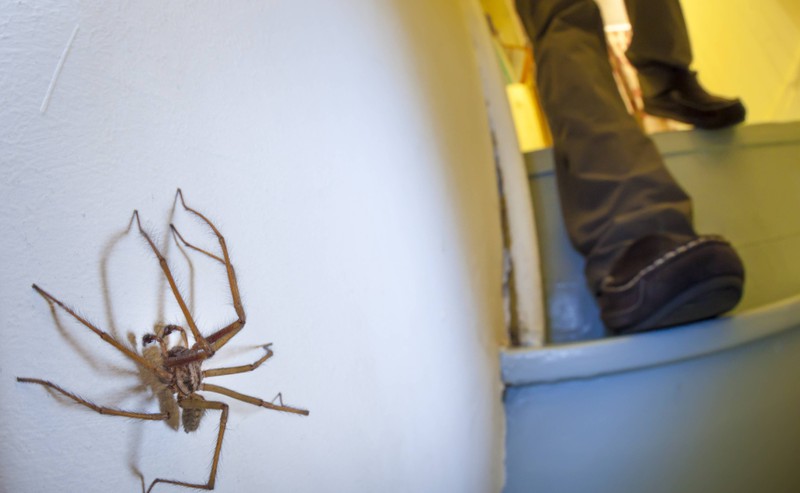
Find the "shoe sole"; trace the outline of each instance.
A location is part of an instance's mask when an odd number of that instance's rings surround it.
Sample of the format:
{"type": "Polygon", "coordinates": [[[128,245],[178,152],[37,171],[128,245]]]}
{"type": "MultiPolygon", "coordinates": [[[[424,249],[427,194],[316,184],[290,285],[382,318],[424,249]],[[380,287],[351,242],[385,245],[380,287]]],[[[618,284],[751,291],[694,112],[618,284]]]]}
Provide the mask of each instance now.
{"type": "Polygon", "coordinates": [[[618,334],[622,335],[642,332],[709,319],[722,314],[734,308],[741,299],[743,289],[743,280],[737,276],[721,276],[696,285],[677,296],[647,318],[632,326],[614,331],[618,334]]]}
{"type": "Polygon", "coordinates": [[[699,111],[690,115],[685,114],[686,110],[673,105],[662,105],[651,103],[645,103],[644,108],[645,113],[659,117],[667,118],[693,125],[698,128],[708,130],[724,128],[742,123],[745,119],[746,115],[746,111],[743,106],[737,105],[721,109],[718,112],[705,114],[699,111]]]}

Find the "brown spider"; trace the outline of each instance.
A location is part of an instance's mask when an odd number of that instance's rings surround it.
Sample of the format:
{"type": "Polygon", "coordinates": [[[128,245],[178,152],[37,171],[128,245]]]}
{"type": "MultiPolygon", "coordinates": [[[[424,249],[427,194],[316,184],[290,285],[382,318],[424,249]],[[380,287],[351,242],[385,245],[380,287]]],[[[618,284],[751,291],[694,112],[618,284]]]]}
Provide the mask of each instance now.
{"type": "MultiPolygon", "coordinates": [[[[140,233],[145,239],[156,256],[195,341],[193,345],[189,346],[186,332],[181,326],[169,325],[143,337],[143,347],[156,342],[159,347],[154,351],[144,350],[139,354],[80,316],[72,309],[36,285],[31,286],[49,302],[56,304],[85,326],[147,371],[151,372],[168,391],[176,396],[184,430],[188,433],[196,430],[203,413],[207,410],[221,410],[219,430],[208,482],[201,484],[158,478],[152,482],[147,491],[149,493],[157,483],[168,483],[185,487],[213,490],[221,448],[228,416],[228,405],[222,402],[204,400],[199,391],[221,394],[248,403],[270,409],[308,416],[309,411],[283,405],[281,394],[275,396],[279,403],[269,402],[222,387],[204,382],[203,378],[253,371],[273,355],[269,344],[262,346],[266,354],[253,363],[240,366],[202,370],[201,365],[225,345],[244,327],[246,319],[239,292],[235,274],[223,236],[205,216],[186,205],[181,190],[177,189],[176,197],[186,211],[197,216],[209,226],[218,239],[221,248],[222,258],[189,243],[180,235],[174,225],[170,225],[171,231],[184,245],[221,263],[225,266],[237,320],[207,336],[203,336],[198,329],[177,286],[165,259],[141,225],[138,211],[134,211],[131,221],[135,219],[140,233]],[[183,345],[168,346],[167,337],[173,332],[180,332],[183,345]]],[[[16,378],[20,382],[38,384],[49,388],[101,414],[156,421],[169,421],[171,413],[140,413],[99,406],[76,395],[47,380],[31,378],[16,378]]]]}

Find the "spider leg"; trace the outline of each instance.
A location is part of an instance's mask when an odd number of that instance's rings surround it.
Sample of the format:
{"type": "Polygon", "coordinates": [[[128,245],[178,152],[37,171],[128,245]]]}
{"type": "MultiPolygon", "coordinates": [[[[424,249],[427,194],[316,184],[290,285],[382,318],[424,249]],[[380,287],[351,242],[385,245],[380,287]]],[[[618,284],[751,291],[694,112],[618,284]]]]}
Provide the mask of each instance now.
{"type": "Polygon", "coordinates": [[[17,377],[17,381],[23,383],[29,383],[38,384],[49,388],[71,399],[76,402],[93,410],[100,414],[126,417],[147,420],[155,420],[159,421],[169,419],[169,413],[143,413],[127,411],[97,405],[74,394],[49,381],[38,379],[17,377]]]}
{"type": "Polygon", "coordinates": [[[168,349],[166,343],[162,338],[157,335],[153,334],[145,334],[142,338],[143,347],[154,342],[157,342],[163,359],[166,359],[168,355],[168,349]]]}
{"type": "MultiPolygon", "coordinates": [[[[240,318],[229,325],[206,337],[206,339],[216,351],[226,344],[230,338],[231,338],[242,329],[245,323],[244,319],[240,318]]],[[[170,227],[176,242],[179,241],[187,247],[203,254],[221,263],[227,267],[225,260],[213,254],[190,243],[184,238],[172,223],[170,227]]],[[[234,291],[238,297],[238,286],[235,291],[232,288],[232,294],[234,291]]],[[[233,280],[236,282],[234,273],[233,280]]],[[[206,220],[209,225],[211,223],[206,220]]]]}
{"type": "Polygon", "coordinates": [[[213,349],[215,351],[220,349],[234,336],[243,328],[246,322],[246,317],[241,298],[235,272],[230,260],[228,251],[224,237],[209,219],[199,212],[187,206],[183,197],[182,192],[179,188],[176,193],[176,198],[180,199],[181,204],[187,212],[194,214],[207,224],[216,236],[219,242],[222,254],[221,258],[186,242],[172,225],[172,229],[186,246],[204,254],[224,264],[226,271],[230,287],[233,305],[238,319],[229,325],[210,335],[206,339],[213,349]]]}
{"type": "Polygon", "coordinates": [[[227,326],[211,334],[207,338],[208,341],[215,350],[219,350],[244,327],[245,321],[240,319],[233,322],[227,326]]]}
{"type": "Polygon", "coordinates": [[[170,378],[171,374],[160,368],[147,360],[143,357],[122,344],[110,335],[92,324],[80,316],[72,309],[59,300],[48,293],[35,284],[31,286],[43,297],[49,302],[54,303],[60,307],[69,314],[100,337],[106,342],[110,344],[138,364],[152,371],[161,377],[166,378],[170,378]]]}
{"type": "MultiPolygon", "coordinates": [[[[202,376],[213,376],[226,375],[246,372],[254,370],[273,355],[272,350],[268,348],[272,343],[261,346],[268,352],[262,358],[250,364],[232,367],[204,370],[202,376]]],[[[163,365],[168,368],[172,368],[182,366],[197,361],[206,359],[205,354],[198,352],[191,352],[184,355],[167,357],[165,352],[163,365]]]]}
{"type": "Polygon", "coordinates": [[[211,258],[225,265],[225,261],[221,258],[211,253],[192,244],[185,240],[174,225],[175,224],[170,224],[170,228],[177,242],[178,240],[182,243],[187,247],[196,251],[202,253],[211,258]]]}
{"type": "Polygon", "coordinates": [[[173,332],[180,332],[181,336],[184,347],[189,347],[187,336],[185,331],[182,327],[175,325],[169,324],[171,325],[166,325],[163,329],[162,333],[162,337],[167,337],[173,332]]]}
{"type": "Polygon", "coordinates": [[[205,391],[217,393],[251,404],[269,409],[297,414],[308,416],[310,411],[283,405],[277,405],[258,398],[239,393],[230,389],[210,384],[203,383],[200,387],[200,391],[205,391]]]}
{"type": "Polygon", "coordinates": [[[214,351],[206,340],[199,331],[187,306],[183,298],[178,289],[166,260],[155,245],[152,240],[142,227],[139,217],[138,211],[134,211],[133,216],[136,220],[139,231],[145,239],[158,259],[161,268],[170,286],[172,292],[179,306],[196,341],[207,357],[213,356],[214,351]]]}
{"type": "Polygon", "coordinates": [[[202,373],[204,378],[208,377],[226,375],[241,373],[252,371],[257,368],[268,359],[272,357],[274,353],[270,348],[271,344],[272,343],[261,346],[266,350],[266,354],[256,361],[250,364],[233,367],[220,368],[204,370],[202,373]]]}
{"type": "Polygon", "coordinates": [[[198,484],[159,478],[155,479],[150,485],[147,491],[149,493],[157,483],[165,483],[192,488],[210,490],[214,490],[215,481],[222,443],[226,427],[228,416],[228,405],[221,402],[187,399],[178,403],[184,409],[215,409],[221,411],[220,421],[217,442],[215,448],[208,482],[204,484],[198,484]]]}

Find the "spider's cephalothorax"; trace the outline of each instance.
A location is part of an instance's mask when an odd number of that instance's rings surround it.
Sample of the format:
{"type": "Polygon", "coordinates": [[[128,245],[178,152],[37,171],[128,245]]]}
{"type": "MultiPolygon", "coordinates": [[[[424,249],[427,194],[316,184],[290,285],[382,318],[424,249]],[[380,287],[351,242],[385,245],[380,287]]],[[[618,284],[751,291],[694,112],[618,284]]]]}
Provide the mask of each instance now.
{"type": "MultiPolygon", "coordinates": [[[[225,239],[211,222],[202,214],[187,206],[179,188],[176,196],[185,211],[197,217],[211,229],[219,242],[220,256],[186,242],[173,225],[169,225],[176,242],[223,265],[226,272],[236,317],[234,321],[207,336],[201,334],[176,284],[166,260],[141,225],[137,211],[134,211],[131,223],[135,220],[140,234],[144,237],[155,256],[186,321],[188,329],[171,324],[143,337],[143,346],[158,342],[159,347],[145,347],[140,354],[89,322],[59,300],[34,284],[33,288],[50,303],[56,305],[137,364],[147,374],[151,375],[176,397],[184,430],[190,433],[198,428],[201,418],[206,411],[220,411],[220,423],[209,477],[207,483],[196,483],[158,478],[149,485],[148,493],[159,483],[167,483],[185,487],[214,490],[217,468],[228,416],[228,405],[223,402],[206,400],[199,392],[211,392],[265,408],[307,416],[309,411],[284,405],[280,392],[271,403],[227,388],[203,382],[207,378],[253,371],[273,355],[270,343],[262,346],[266,353],[253,363],[238,366],[203,370],[202,363],[221,349],[244,327],[246,319],[233,266],[230,261],[225,239]],[[169,348],[167,343],[168,337],[172,332],[179,332],[183,343],[169,348]],[[189,334],[195,342],[189,345],[189,334]]],[[[97,405],[74,394],[49,381],[35,378],[17,378],[19,382],[38,384],[49,388],[85,406],[102,414],[147,420],[168,421],[171,416],[169,412],[150,413],[126,411],[97,405]]]]}
{"type": "MultiPolygon", "coordinates": [[[[202,373],[201,368],[202,360],[198,360],[185,363],[172,367],[166,366],[172,372],[172,376],[171,386],[172,390],[179,393],[183,396],[188,396],[199,390],[202,382],[202,373]]],[[[170,358],[181,356],[187,356],[196,352],[182,346],[175,346],[169,350],[165,362],[169,362],[170,358]]]]}
{"type": "Polygon", "coordinates": [[[177,345],[168,349],[166,338],[171,332],[178,331],[185,337],[185,331],[180,326],[168,325],[161,330],[159,334],[146,334],[143,338],[143,346],[158,342],[161,352],[158,363],[164,370],[170,374],[170,378],[161,381],[172,394],[176,394],[181,410],[181,421],[184,431],[188,433],[198,430],[204,412],[202,405],[203,397],[196,393],[201,389],[203,375],[201,367],[203,360],[192,359],[198,352],[197,345],[191,349],[181,345],[177,345]],[[186,406],[191,401],[193,406],[186,406]],[[188,358],[189,362],[182,362],[188,358]]]}
{"type": "Polygon", "coordinates": [[[142,340],[145,353],[147,345],[157,342],[160,348],[160,355],[149,361],[161,369],[161,382],[168,387],[171,392],[185,397],[201,389],[203,375],[201,368],[205,356],[203,352],[199,350],[196,343],[191,349],[187,348],[188,344],[186,334],[183,328],[175,325],[168,325],[152,334],[147,334],[143,336],[142,340]],[[177,331],[181,333],[185,345],[179,345],[169,348],[167,338],[171,333],[177,331]]]}

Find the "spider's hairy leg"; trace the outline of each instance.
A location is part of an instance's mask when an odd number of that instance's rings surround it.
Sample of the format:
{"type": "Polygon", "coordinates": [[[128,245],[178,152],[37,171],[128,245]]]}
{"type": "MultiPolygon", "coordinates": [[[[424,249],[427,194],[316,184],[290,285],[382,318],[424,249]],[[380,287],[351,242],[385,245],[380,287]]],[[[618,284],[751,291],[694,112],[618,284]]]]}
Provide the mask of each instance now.
{"type": "Polygon", "coordinates": [[[173,234],[176,244],[182,243],[187,247],[203,254],[225,265],[225,262],[222,258],[196,246],[188,242],[181,234],[177,229],[174,224],[170,224],[170,228],[173,234]]]}
{"type": "Polygon", "coordinates": [[[174,480],[158,478],[153,481],[146,492],[150,493],[157,483],[165,483],[192,488],[208,490],[213,490],[215,485],[215,481],[222,443],[226,427],[228,416],[228,408],[227,404],[221,402],[190,399],[186,399],[178,403],[184,409],[215,409],[221,411],[220,421],[217,442],[215,448],[208,482],[204,484],[198,484],[174,480]]]}
{"type": "Polygon", "coordinates": [[[182,327],[175,325],[171,324],[167,325],[163,328],[161,336],[164,338],[168,337],[171,333],[176,332],[180,332],[181,336],[184,347],[189,347],[187,336],[185,331],[182,327]]]}
{"type": "Polygon", "coordinates": [[[266,354],[253,363],[239,366],[204,370],[202,373],[204,378],[207,377],[228,375],[247,372],[255,370],[257,368],[268,359],[272,357],[274,353],[270,348],[271,343],[261,346],[266,350],[266,354]]]}
{"type": "Polygon", "coordinates": [[[71,399],[76,402],[97,412],[100,414],[118,416],[146,420],[153,420],[160,421],[169,419],[169,413],[143,413],[127,411],[117,409],[103,406],[99,406],[72,393],[49,381],[40,379],[17,377],[17,382],[37,384],[51,389],[71,399]]]}
{"type": "Polygon", "coordinates": [[[167,345],[163,338],[155,334],[145,334],[142,338],[142,343],[143,347],[155,342],[159,343],[159,348],[163,359],[166,359],[168,355],[168,350],[167,345]]]}
{"type": "Polygon", "coordinates": [[[235,272],[231,262],[225,240],[223,236],[210,220],[202,214],[194,209],[186,205],[182,192],[179,188],[176,193],[176,199],[179,199],[181,204],[186,211],[196,216],[208,225],[217,238],[219,243],[222,254],[221,258],[186,242],[173,226],[171,226],[173,231],[183,242],[186,246],[202,253],[224,264],[226,270],[234,308],[237,316],[237,320],[206,338],[212,346],[214,350],[218,350],[222,347],[243,328],[246,322],[246,316],[240,294],[235,272]]]}
{"type": "Polygon", "coordinates": [[[170,286],[172,292],[196,341],[205,354],[207,358],[212,356],[215,352],[199,331],[191,314],[184,300],[177,287],[176,283],[165,258],[160,252],[148,234],[146,233],[141,224],[138,212],[135,210],[132,217],[135,218],[140,233],[145,239],[158,259],[160,267],[166,278],[170,286]]]}
{"type": "Polygon", "coordinates": [[[227,326],[211,334],[206,338],[215,350],[219,350],[243,328],[246,323],[242,320],[236,320],[227,326]]]}
{"type": "Polygon", "coordinates": [[[144,358],[121,343],[104,331],[98,328],[79,315],[71,308],[35,284],[31,287],[50,303],[54,303],[96,334],[103,340],[110,344],[141,366],[146,368],[164,378],[170,378],[171,374],[144,358]]]}
{"type": "Polygon", "coordinates": [[[282,400],[280,405],[265,401],[261,399],[243,394],[240,393],[227,388],[205,383],[200,386],[200,391],[204,391],[217,393],[251,404],[269,409],[308,416],[310,411],[292,407],[283,405],[282,400]]]}

